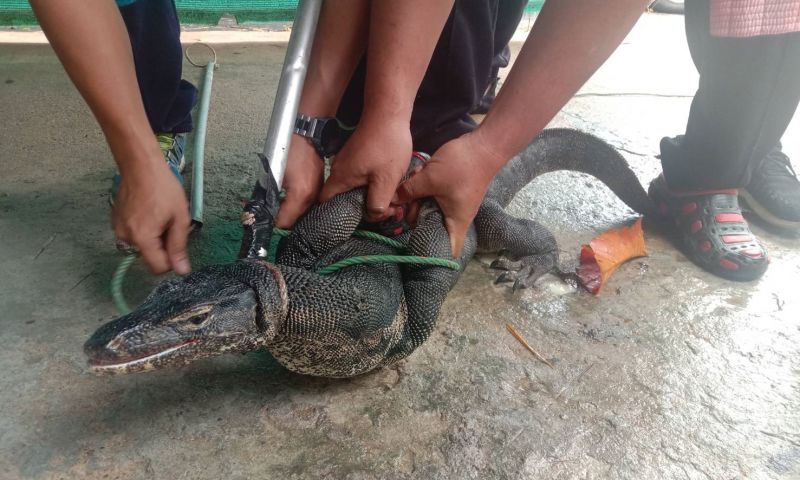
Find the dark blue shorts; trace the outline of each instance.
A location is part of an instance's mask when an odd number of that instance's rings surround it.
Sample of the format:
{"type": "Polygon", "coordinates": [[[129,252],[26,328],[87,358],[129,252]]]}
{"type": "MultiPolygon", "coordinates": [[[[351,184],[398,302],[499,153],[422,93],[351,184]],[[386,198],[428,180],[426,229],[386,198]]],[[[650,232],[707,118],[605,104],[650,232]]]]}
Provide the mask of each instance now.
{"type": "Polygon", "coordinates": [[[180,27],[177,14],[173,0],[116,0],[129,34],[135,63],[137,77],[146,113],[152,129],[157,133],[180,133],[192,131],[191,111],[197,96],[197,89],[190,83],[181,78],[183,55],[180,39],[180,27]]]}

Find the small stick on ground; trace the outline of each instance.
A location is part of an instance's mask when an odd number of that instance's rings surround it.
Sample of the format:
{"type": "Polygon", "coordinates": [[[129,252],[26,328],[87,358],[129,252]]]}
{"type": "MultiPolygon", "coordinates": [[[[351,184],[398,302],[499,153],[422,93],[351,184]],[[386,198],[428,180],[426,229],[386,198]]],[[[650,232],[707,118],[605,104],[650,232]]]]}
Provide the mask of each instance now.
{"type": "Polygon", "coordinates": [[[68,293],[73,291],[76,288],[94,273],[94,270],[91,271],[85,275],[68,290],[68,293]]]}
{"type": "Polygon", "coordinates": [[[776,303],[776,305],[778,309],[778,311],[783,311],[783,308],[785,304],[785,301],[781,300],[779,296],[775,293],[771,293],[776,303]]]}
{"type": "Polygon", "coordinates": [[[505,325],[507,329],[519,342],[539,360],[544,363],[551,368],[554,368],[552,364],[539,353],[529,345],[529,344],[518,332],[514,327],[514,326],[509,323],[505,325]]]}
{"type": "Polygon", "coordinates": [[[53,241],[56,237],[54,233],[43,245],[33,259],[34,260],[38,259],[38,258],[46,249],[53,241]]]}

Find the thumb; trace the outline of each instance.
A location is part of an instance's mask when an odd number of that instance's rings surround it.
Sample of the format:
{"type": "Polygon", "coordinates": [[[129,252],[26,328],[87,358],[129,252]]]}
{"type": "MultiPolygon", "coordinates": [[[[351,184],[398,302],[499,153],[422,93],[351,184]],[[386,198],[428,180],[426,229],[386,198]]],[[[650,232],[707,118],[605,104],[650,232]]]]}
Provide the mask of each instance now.
{"type": "Polygon", "coordinates": [[[188,218],[182,217],[174,218],[166,234],[165,245],[171,267],[178,275],[185,275],[189,273],[191,269],[186,250],[188,233],[188,218]]]}
{"type": "Polygon", "coordinates": [[[361,185],[343,179],[339,179],[335,172],[332,172],[331,175],[324,184],[319,196],[319,201],[322,203],[326,202],[337,195],[351,190],[361,185]]]}
{"type": "Polygon", "coordinates": [[[449,235],[452,254],[454,258],[458,258],[460,256],[464,243],[467,231],[472,221],[464,221],[445,217],[445,225],[449,235]]]}
{"type": "Polygon", "coordinates": [[[387,213],[391,202],[395,194],[397,183],[390,178],[376,176],[372,178],[368,186],[366,198],[366,208],[368,220],[373,221],[378,221],[383,219],[387,213]]]}
{"type": "Polygon", "coordinates": [[[275,223],[277,227],[289,229],[293,226],[300,216],[302,216],[312,205],[314,200],[313,196],[307,199],[297,194],[293,194],[289,190],[286,197],[281,204],[277,216],[275,223]]]}
{"type": "Polygon", "coordinates": [[[433,196],[436,191],[430,168],[418,173],[401,184],[397,192],[399,199],[399,203],[408,203],[414,200],[423,198],[433,196]]]}

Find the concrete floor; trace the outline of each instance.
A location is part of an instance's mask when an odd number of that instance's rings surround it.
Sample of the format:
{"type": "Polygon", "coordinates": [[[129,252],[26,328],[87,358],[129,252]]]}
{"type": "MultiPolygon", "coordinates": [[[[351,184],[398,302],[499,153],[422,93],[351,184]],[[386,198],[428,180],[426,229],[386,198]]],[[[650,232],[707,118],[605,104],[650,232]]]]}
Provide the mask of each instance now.
{"type": "MultiPolygon", "coordinates": [[[[764,279],[754,284],[729,284],[699,270],[654,232],[646,234],[650,256],[624,265],[596,298],[548,278],[516,296],[495,285],[485,260],[473,262],[446,302],[435,335],[409,359],[392,368],[350,380],[314,379],[288,373],[264,353],[210,359],[180,370],[101,379],[88,374],[80,347],[93,330],[116,315],[107,288],[118,259],[108,224],[107,190],[113,166],[99,130],[47,46],[0,45],[0,293],[0,478],[175,479],[316,478],[456,479],[471,478],[800,478],[800,300],[795,295],[800,263],[796,240],[754,228],[770,249],[774,261],[764,279]],[[504,328],[510,322],[555,365],[553,370],[534,359],[504,328]]],[[[696,79],[684,42],[681,17],[646,15],[626,42],[554,123],[589,129],[622,148],[645,183],[658,173],[657,140],[682,130],[696,79]]],[[[220,45],[207,146],[207,228],[192,248],[195,265],[233,259],[238,248],[238,201],[250,188],[285,45],[262,43],[220,45]]],[[[517,214],[538,218],[556,232],[566,262],[595,234],[630,220],[631,214],[597,181],[575,173],[559,173],[535,181],[511,206],[517,214]]],[[[127,284],[128,296],[137,301],[156,281],[137,268],[127,284]]],[[[796,121],[785,138],[788,152],[800,159],[800,125],[796,121]]],[[[188,67],[186,77],[199,80],[200,71],[188,67]]]]}

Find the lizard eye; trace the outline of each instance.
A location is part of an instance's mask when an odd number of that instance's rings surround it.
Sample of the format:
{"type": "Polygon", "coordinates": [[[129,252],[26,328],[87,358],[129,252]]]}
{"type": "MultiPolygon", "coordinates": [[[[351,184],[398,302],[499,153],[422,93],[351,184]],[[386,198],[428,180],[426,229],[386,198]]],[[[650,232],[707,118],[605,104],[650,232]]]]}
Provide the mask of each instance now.
{"type": "Polygon", "coordinates": [[[184,312],[171,318],[169,322],[180,324],[191,329],[201,328],[211,316],[210,314],[213,308],[211,305],[204,305],[184,312]]]}
{"type": "Polygon", "coordinates": [[[192,316],[189,321],[194,325],[196,326],[200,326],[204,324],[209,317],[208,313],[192,316]]]}

